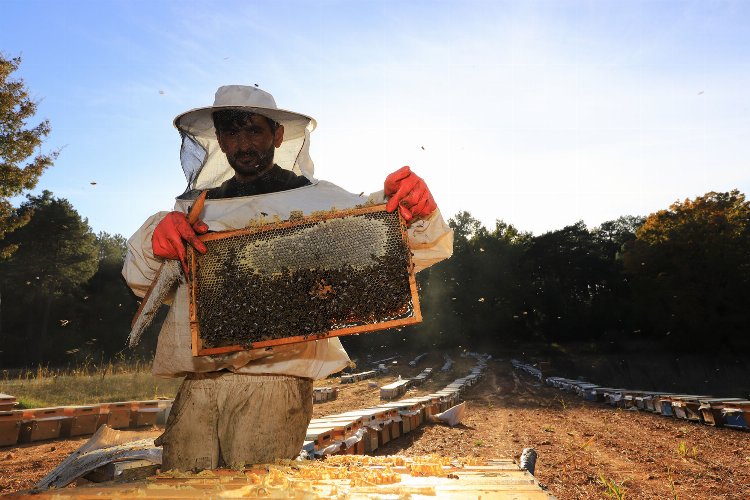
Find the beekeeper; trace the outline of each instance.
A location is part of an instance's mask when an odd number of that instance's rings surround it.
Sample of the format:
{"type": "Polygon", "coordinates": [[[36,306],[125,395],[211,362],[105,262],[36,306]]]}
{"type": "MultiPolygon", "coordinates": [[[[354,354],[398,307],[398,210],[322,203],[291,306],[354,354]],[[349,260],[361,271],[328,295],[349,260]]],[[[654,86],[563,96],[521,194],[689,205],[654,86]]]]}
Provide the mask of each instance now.
{"type": "MultiPolygon", "coordinates": [[[[164,259],[185,259],[186,242],[200,252],[207,250],[196,234],[242,228],[261,216],[288,219],[292,210],[308,214],[315,211],[348,208],[368,202],[386,203],[389,212],[398,208],[409,222],[408,235],[417,271],[452,255],[452,230],[446,225],[424,181],[405,167],[386,177],[383,190],[367,197],[352,194],[329,182],[315,179],[309,151],[310,135],[317,123],[311,117],[277,108],[272,95],[254,86],[229,85],[218,88],[213,106],[195,109],[175,117],[174,124],[182,136],[181,162],[189,183],[187,191],[176,199],[174,211],[153,214],[129,240],[123,275],[137,296],[144,296],[164,259]],[[200,220],[191,226],[185,215],[201,190],[210,190],[200,220]]],[[[167,421],[165,432],[155,441],[163,446],[163,469],[196,470],[268,462],[278,458],[295,458],[300,452],[312,414],[313,382],[345,368],[350,360],[337,337],[261,349],[198,357],[192,355],[188,311],[188,288],[182,283],[177,289],[159,335],[152,372],[159,377],[184,377],[167,421]]]]}

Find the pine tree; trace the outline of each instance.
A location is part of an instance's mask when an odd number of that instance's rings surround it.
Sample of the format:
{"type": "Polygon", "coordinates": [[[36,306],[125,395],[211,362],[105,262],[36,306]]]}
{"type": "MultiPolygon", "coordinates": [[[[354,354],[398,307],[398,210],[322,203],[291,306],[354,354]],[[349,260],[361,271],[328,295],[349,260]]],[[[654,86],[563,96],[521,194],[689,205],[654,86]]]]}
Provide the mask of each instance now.
{"type": "Polygon", "coordinates": [[[44,120],[32,127],[27,123],[36,113],[37,103],[31,99],[23,80],[11,76],[21,65],[21,59],[17,57],[8,59],[0,52],[0,259],[6,258],[12,254],[16,247],[3,241],[8,233],[24,225],[28,220],[12,206],[10,199],[34,188],[45,169],[52,165],[59,152],[43,153],[39,149],[43,141],[50,133],[50,125],[48,120],[44,120]]]}

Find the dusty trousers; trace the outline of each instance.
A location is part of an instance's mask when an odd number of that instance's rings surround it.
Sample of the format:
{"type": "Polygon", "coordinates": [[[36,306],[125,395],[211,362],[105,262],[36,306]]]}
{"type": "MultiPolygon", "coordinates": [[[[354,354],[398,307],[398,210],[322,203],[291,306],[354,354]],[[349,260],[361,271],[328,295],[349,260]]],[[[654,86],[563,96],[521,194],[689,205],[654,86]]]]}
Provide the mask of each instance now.
{"type": "Polygon", "coordinates": [[[289,376],[236,374],[229,372],[213,372],[188,375],[181,385],[168,418],[165,431],[154,443],[163,446],[162,470],[176,469],[181,471],[211,469],[223,466],[237,468],[246,464],[265,463],[281,458],[291,459],[297,457],[302,447],[308,424],[312,416],[313,380],[289,376]]]}

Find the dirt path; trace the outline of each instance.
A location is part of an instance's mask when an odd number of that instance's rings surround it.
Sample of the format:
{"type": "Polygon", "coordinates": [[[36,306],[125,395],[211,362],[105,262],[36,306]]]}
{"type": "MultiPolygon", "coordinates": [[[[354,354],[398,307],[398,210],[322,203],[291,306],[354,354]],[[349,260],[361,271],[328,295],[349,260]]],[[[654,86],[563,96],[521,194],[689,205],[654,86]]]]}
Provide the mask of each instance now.
{"type": "Polygon", "coordinates": [[[523,448],[532,447],[539,453],[535,475],[559,500],[605,498],[608,491],[602,483],[602,479],[615,482],[627,498],[732,499],[750,499],[750,433],[728,429],[716,428],[636,411],[618,410],[603,404],[585,402],[576,396],[541,385],[535,380],[513,372],[509,362],[493,362],[486,378],[464,395],[468,408],[463,424],[453,429],[441,426],[426,426],[379,450],[383,454],[423,455],[433,453],[454,456],[501,456],[518,458],[523,448]]]}
{"type": "MultiPolygon", "coordinates": [[[[468,408],[463,424],[453,428],[437,425],[426,425],[377,450],[381,454],[423,455],[436,453],[445,456],[518,457],[524,447],[533,447],[539,453],[535,475],[559,500],[605,498],[608,492],[601,480],[612,482],[625,494],[626,498],[731,499],[750,499],[750,433],[706,426],[635,411],[617,410],[603,404],[585,402],[576,396],[543,386],[533,379],[513,371],[508,361],[493,361],[481,382],[463,394],[468,408]]],[[[6,493],[30,487],[86,440],[82,438],[0,449],[0,492],[6,493]]],[[[353,384],[339,385],[336,380],[319,381],[316,385],[338,385],[338,399],[313,406],[315,417],[376,405],[380,402],[378,386],[394,380],[397,375],[391,374],[353,384]]],[[[397,367],[394,371],[404,376],[413,376],[425,366],[435,366],[436,374],[424,387],[409,392],[407,396],[436,390],[466,373],[473,360],[460,358],[452,372],[440,373],[441,358],[435,353],[417,368],[397,367]]],[[[152,428],[146,435],[155,436],[161,431],[152,428]]]]}

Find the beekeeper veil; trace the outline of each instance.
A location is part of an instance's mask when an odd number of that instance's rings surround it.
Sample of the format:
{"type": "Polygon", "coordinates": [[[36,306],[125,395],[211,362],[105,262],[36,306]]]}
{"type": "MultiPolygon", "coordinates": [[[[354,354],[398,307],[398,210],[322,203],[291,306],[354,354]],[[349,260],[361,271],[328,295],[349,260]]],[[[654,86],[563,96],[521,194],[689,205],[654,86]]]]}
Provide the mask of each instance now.
{"type": "Polygon", "coordinates": [[[280,147],[275,149],[274,163],[285,169],[313,180],[314,170],[313,163],[309,155],[310,134],[316,125],[315,120],[308,116],[278,108],[272,95],[254,86],[229,85],[220,87],[216,92],[213,106],[194,109],[177,116],[173,123],[182,136],[180,156],[182,167],[188,182],[187,191],[200,190],[216,187],[235,174],[220,147],[216,137],[212,115],[216,110],[235,110],[246,111],[265,116],[284,126],[284,138],[280,147]]]}

